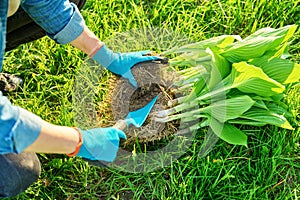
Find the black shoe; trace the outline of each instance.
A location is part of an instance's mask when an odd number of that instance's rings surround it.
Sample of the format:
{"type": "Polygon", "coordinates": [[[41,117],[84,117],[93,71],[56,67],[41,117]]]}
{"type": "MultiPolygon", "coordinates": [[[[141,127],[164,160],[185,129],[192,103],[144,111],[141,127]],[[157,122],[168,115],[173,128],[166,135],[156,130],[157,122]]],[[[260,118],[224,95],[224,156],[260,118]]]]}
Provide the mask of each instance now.
{"type": "Polygon", "coordinates": [[[4,92],[8,92],[15,91],[18,87],[22,86],[23,82],[24,81],[20,78],[14,75],[9,74],[5,73],[0,73],[0,91],[4,92]]]}

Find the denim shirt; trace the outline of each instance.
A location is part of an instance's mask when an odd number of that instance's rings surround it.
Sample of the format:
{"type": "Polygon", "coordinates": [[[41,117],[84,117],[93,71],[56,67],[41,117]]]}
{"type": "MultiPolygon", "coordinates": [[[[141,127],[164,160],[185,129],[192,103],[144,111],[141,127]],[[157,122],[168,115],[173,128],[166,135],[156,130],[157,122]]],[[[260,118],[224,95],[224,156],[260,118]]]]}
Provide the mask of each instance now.
{"type": "MultiPolygon", "coordinates": [[[[33,20],[37,23],[46,31],[50,38],[61,44],[66,44],[77,38],[82,32],[85,25],[84,21],[76,5],[66,0],[21,0],[21,5],[26,12],[31,16],[33,20]]],[[[37,116],[17,106],[12,105],[8,99],[0,92],[0,154],[11,153],[19,153],[21,152],[36,140],[39,135],[43,121],[37,116]]],[[[0,0],[0,70],[1,72],[4,57],[6,37],[6,28],[8,4],[8,0],[0,0]]]]}

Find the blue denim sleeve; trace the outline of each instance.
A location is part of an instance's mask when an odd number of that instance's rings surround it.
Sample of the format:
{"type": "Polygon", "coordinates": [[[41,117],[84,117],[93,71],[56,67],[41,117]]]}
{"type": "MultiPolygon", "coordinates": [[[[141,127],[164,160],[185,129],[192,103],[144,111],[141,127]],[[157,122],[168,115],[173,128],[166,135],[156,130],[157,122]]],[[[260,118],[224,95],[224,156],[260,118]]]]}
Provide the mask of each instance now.
{"type": "Polygon", "coordinates": [[[34,21],[38,24],[46,31],[50,38],[54,39],[57,43],[64,44],[71,42],[75,39],[83,32],[85,24],[84,20],[81,15],[76,5],[71,3],[67,0],[22,0],[21,5],[25,11],[29,14],[34,21]]]}
{"type": "Polygon", "coordinates": [[[13,106],[7,98],[3,96],[1,92],[0,93],[0,150],[0,154],[13,153],[20,153],[36,140],[40,133],[41,129],[42,119],[31,113],[17,106],[13,106]]]}
{"type": "Polygon", "coordinates": [[[0,73],[2,70],[2,65],[4,57],[5,44],[6,40],[6,31],[7,15],[8,1],[6,0],[2,0],[0,4],[0,73]]]}

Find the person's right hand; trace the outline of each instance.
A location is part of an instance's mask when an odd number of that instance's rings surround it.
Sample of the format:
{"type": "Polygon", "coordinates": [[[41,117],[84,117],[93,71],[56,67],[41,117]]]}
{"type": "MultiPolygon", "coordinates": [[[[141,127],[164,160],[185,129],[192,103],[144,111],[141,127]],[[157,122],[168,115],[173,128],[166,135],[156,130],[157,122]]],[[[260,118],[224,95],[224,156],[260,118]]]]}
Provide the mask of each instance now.
{"type": "Polygon", "coordinates": [[[92,58],[94,60],[105,68],[112,72],[121,76],[129,80],[130,83],[135,87],[137,87],[137,84],[131,72],[131,68],[136,64],[142,62],[156,60],[162,59],[157,56],[147,56],[148,53],[152,53],[149,50],[133,52],[125,53],[119,53],[121,52],[116,53],[106,47],[105,43],[96,53],[92,58]]]}
{"type": "Polygon", "coordinates": [[[90,160],[97,160],[109,162],[113,162],[116,157],[119,146],[120,138],[126,139],[126,137],[125,133],[121,130],[111,127],[107,128],[98,128],[87,130],[80,130],[80,131],[82,135],[82,145],[77,155],[75,155],[90,160]]]}

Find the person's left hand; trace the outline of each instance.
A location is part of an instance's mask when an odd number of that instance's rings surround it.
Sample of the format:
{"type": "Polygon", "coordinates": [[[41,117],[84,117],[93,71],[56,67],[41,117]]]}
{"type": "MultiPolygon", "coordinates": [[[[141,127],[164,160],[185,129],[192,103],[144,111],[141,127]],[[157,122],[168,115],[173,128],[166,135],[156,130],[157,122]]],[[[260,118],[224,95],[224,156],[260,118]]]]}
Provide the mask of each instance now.
{"type": "Polygon", "coordinates": [[[136,64],[141,62],[154,60],[158,60],[161,59],[157,56],[150,56],[144,55],[151,52],[149,50],[143,51],[124,53],[115,53],[104,45],[101,48],[92,58],[94,60],[110,71],[123,77],[128,79],[131,84],[137,88],[137,84],[131,72],[131,68],[136,64]]]}

